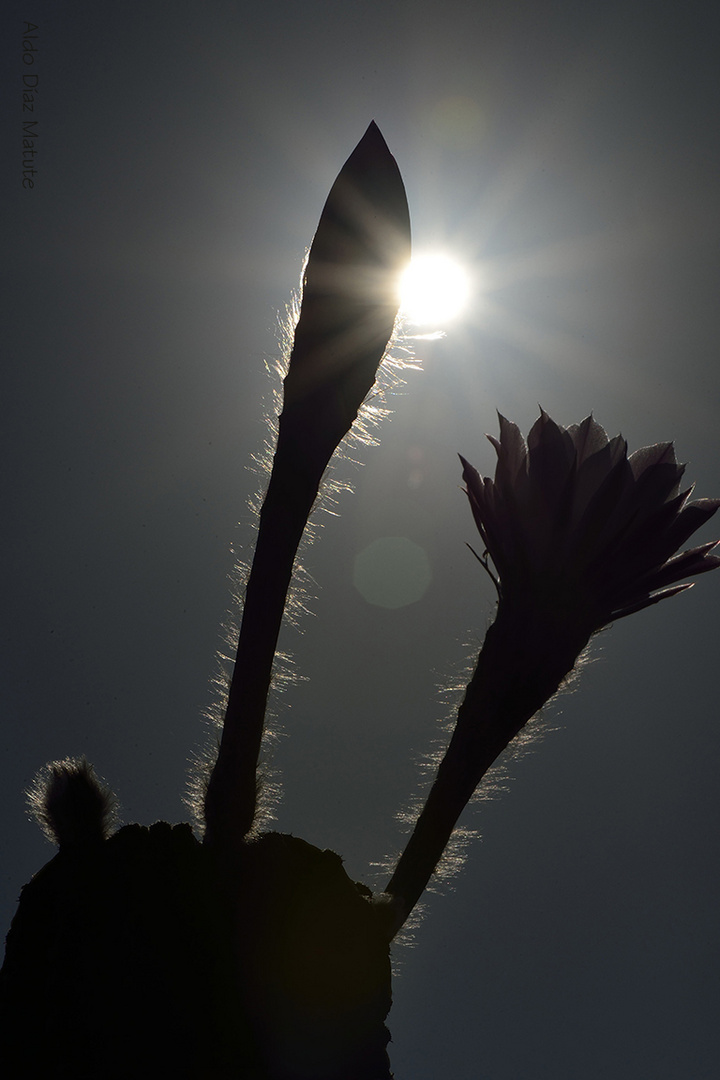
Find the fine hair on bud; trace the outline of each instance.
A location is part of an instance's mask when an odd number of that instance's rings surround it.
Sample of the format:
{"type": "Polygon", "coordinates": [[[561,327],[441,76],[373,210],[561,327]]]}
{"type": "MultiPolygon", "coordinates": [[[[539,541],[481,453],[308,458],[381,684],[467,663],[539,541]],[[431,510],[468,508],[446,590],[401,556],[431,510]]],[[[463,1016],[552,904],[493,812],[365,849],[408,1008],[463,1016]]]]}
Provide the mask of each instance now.
{"type": "Polygon", "coordinates": [[[117,800],[111,789],[98,778],[92,765],[83,757],[54,761],[43,767],[34,779],[27,793],[27,800],[32,814],[47,838],[62,849],[85,847],[107,839],[116,826],[117,800]]]}

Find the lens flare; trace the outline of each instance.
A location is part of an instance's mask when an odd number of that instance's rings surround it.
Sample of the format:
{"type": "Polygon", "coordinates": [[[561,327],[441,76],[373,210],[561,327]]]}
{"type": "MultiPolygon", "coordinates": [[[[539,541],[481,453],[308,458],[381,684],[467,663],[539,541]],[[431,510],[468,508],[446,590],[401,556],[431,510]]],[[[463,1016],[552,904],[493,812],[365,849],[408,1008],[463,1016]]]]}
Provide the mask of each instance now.
{"type": "Polygon", "coordinates": [[[432,581],[432,572],[427,554],[423,548],[404,537],[384,537],[376,540],[361,551],[355,558],[353,580],[355,587],[367,602],[373,605],[389,609],[398,609],[419,601],[424,595],[432,581]]]}

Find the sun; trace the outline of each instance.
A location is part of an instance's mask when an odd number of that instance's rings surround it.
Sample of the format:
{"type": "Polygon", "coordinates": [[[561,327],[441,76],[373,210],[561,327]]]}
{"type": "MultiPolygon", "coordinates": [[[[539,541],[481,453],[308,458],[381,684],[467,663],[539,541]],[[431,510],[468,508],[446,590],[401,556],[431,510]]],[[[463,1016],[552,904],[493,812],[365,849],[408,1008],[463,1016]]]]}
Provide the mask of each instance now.
{"type": "Polygon", "coordinates": [[[459,315],[467,303],[470,291],[470,282],[468,274],[458,262],[443,254],[428,254],[415,256],[402,276],[400,287],[400,312],[408,322],[416,324],[441,326],[459,315]]]}

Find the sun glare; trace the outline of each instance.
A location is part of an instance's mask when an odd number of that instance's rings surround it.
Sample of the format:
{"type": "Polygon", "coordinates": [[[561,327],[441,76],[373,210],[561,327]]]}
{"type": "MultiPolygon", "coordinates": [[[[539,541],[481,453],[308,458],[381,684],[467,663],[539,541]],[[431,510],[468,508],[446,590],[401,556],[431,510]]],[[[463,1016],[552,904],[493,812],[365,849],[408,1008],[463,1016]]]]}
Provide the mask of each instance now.
{"type": "Polygon", "coordinates": [[[402,278],[400,287],[401,301],[401,313],[409,322],[419,325],[433,324],[439,327],[456,317],[464,308],[470,292],[470,283],[466,271],[451,258],[440,254],[425,254],[414,257],[402,278]]]}

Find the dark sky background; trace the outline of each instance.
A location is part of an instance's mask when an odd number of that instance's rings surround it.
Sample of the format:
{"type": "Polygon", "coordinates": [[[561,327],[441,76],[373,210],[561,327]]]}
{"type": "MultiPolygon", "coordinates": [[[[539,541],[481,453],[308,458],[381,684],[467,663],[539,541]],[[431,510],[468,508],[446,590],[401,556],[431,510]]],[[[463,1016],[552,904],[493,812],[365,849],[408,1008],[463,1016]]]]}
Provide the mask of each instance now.
{"type": "MultiPolygon", "coordinates": [[[[495,460],[483,432],[496,430],[496,407],[528,431],[540,403],[562,424],[593,414],[635,447],[672,438],[700,497],[720,495],[718,286],[720,282],[720,21],[714,3],[443,1],[145,3],[9,5],[2,17],[2,460],[0,816],[0,924],[9,925],[21,886],[54,852],[25,814],[22,791],[43,762],[84,752],[118,792],[125,821],[182,820],[187,761],[208,737],[203,724],[235,556],[252,542],[250,456],[262,448],[272,385],[264,366],[280,354],[277,317],[288,303],[331,182],[373,117],[384,133],[405,177],[417,248],[443,248],[475,273],[476,296],[441,341],[415,343],[424,365],[387,399],[394,417],[380,428],[381,443],[336,466],[335,476],[352,483],[303,559],[312,580],[310,611],[282,636],[301,676],[275,703],[281,737],[273,758],[285,788],[276,827],[342,853],[349,873],[379,888],[404,832],[397,818],[430,780],[419,766],[450,713],[444,690],[464,673],[493,613],[492,587],[464,544],[477,542],[460,482],[458,450],[487,474],[495,460]],[[433,577],[421,600],[395,610],[367,603],[353,585],[354,560],[371,542],[403,536],[425,551],[433,577]],[[22,120],[38,120],[35,188],[22,190],[22,120]],[[35,66],[22,64],[23,19],[39,24],[35,66]],[[38,74],[36,113],[22,114],[22,76],[38,74]]],[[[463,865],[426,903],[411,944],[397,946],[391,1053],[397,1080],[624,1080],[716,1077],[720,1053],[720,942],[718,653],[720,574],[701,578],[693,591],[616,625],[597,640],[581,680],[546,713],[546,736],[507,767],[462,819],[472,838],[463,865]]],[[[720,522],[710,522],[697,541],[720,535],[720,522]]]]}

